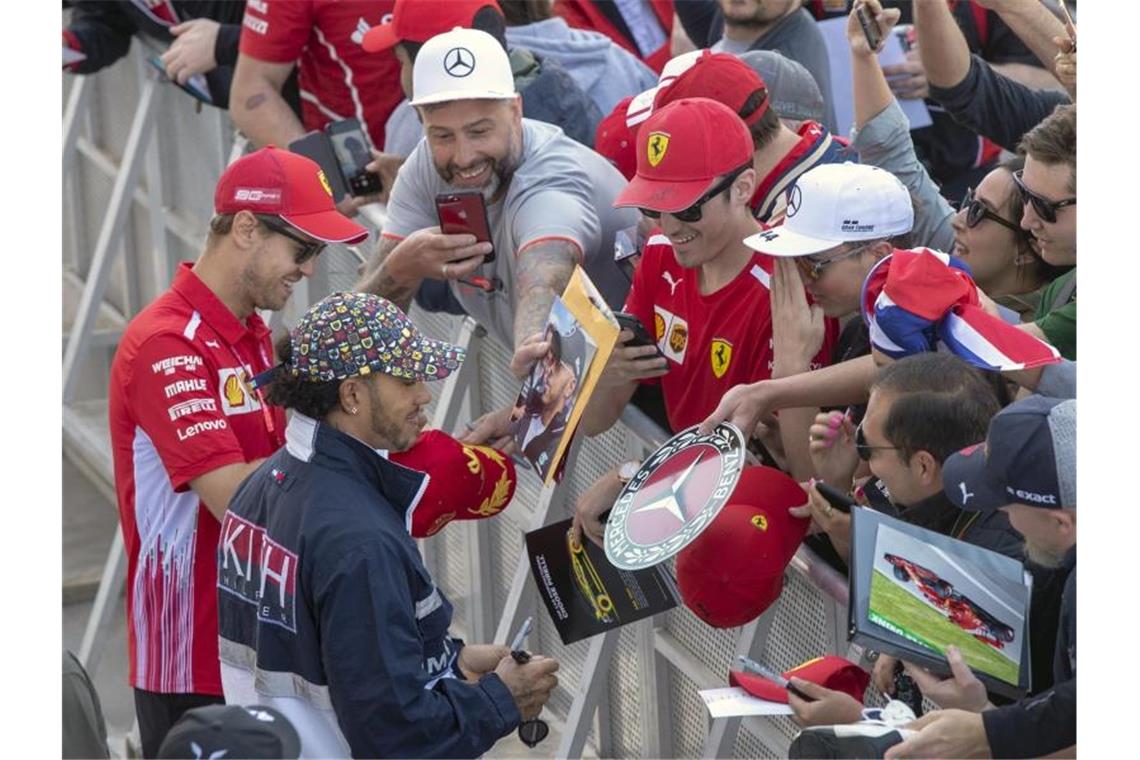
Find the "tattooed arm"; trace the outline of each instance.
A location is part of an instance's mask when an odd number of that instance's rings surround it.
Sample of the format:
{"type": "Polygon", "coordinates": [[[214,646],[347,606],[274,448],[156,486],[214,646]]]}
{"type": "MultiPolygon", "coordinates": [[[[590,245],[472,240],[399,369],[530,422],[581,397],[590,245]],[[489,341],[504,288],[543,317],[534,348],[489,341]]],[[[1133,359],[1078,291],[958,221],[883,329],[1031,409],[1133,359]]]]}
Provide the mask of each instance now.
{"type": "MultiPolygon", "coordinates": [[[[563,292],[573,272],[576,263],[582,259],[582,253],[579,247],[569,240],[547,238],[528,244],[518,251],[517,300],[514,325],[514,346],[521,346],[527,337],[543,331],[555,295],[563,292]]],[[[523,377],[530,370],[528,365],[523,372],[523,377]]]]}
{"type": "Polygon", "coordinates": [[[442,279],[461,279],[469,276],[481,265],[483,256],[491,250],[491,244],[475,242],[475,236],[470,234],[441,234],[436,226],[415,231],[404,239],[382,236],[377,250],[355,286],[355,291],[374,293],[389,300],[406,312],[423,279],[430,277],[442,279]]]}
{"type": "Polygon", "coordinates": [[[390,253],[403,241],[381,235],[378,247],[367,267],[353,289],[358,292],[373,293],[389,300],[407,313],[413,297],[422,280],[404,282],[395,278],[391,271],[390,253]]]}
{"type": "Polygon", "coordinates": [[[232,79],[230,98],[230,111],[232,119],[257,148],[272,144],[283,148],[304,135],[305,131],[300,121],[290,108],[281,95],[281,89],[294,67],[294,63],[276,63],[264,61],[241,53],[232,79]]]}

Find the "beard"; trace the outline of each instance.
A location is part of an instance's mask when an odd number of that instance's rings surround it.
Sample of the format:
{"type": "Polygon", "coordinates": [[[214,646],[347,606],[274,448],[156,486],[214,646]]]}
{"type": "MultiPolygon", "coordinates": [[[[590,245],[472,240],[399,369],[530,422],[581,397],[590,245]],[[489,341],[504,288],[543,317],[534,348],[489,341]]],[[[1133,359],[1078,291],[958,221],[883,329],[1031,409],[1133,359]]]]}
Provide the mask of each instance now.
{"type": "Polygon", "coordinates": [[[507,154],[500,158],[490,158],[486,159],[490,164],[489,177],[481,187],[455,187],[454,182],[458,175],[459,171],[470,167],[461,167],[454,163],[450,163],[443,167],[436,165],[437,173],[452,189],[464,191],[477,190],[484,196],[484,200],[488,203],[493,202],[509,184],[512,177],[521,162],[522,148],[521,136],[512,135],[507,154]]]}
{"type": "Polygon", "coordinates": [[[419,431],[388,415],[381,399],[379,389],[375,387],[375,379],[368,387],[371,410],[370,421],[371,432],[379,440],[386,442],[388,450],[396,452],[407,451],[418,437],[419,431]]]}
{"type": "Polygon", "coordinates": [[[1025,553],[1030,561],[1040,566],[1047,568],[1056,568],[1061,566],[1064,559],[1064,555],[1046,547],[1027,540],[1025,543],[1025,553]]]}

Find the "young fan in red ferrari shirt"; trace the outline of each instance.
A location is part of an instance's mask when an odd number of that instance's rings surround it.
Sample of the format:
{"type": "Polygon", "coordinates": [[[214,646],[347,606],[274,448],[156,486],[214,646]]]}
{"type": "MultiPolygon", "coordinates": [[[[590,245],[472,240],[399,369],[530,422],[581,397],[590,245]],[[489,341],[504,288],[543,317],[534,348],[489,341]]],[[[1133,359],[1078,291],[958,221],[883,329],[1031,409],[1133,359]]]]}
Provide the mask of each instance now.
{"type": "Polygon", "coordinates": [[[182,264],[169,288],[129,323],[111,365],[109,419],[119,514],[126,555],[129,671],[145,758],[155,756],[166,733],[186,710],[223,701],[218,649],[216,556],[221,517],[239,484],[264,459],[285,443],[283,411],[269,406],[248,381],[274,364],[269,331],[255,309],[280,310],[298,281],[312,274],[316,257],[328,242],[359,242],[369,233],[336,211],[326,179],[315,161],[283,150],[266,148],[235,161],[219,179],[206,247],[196,264],[182,264]]]}
{"type": "MultiPolygon", "coordinates": [[[[805,297],[793,264],[774,260],[745,246],[743,240],[761,230],[749,207],[757,175],[752,166],[753,141],[745,124],[729,107],[704,97],[679,100],[657,111],[640,128],[637,141],[637,174],[614,203],[619,207],[636,207],[660,225],[650,233],[624,309],[640,319],[657,346],[616,347],[583,418],[581,427],[588,436],[608,430],[629,402],[639,382],[661,382],[670,428],[675,432],[700,422],[734,383],[771,377],[773,369],[773,325],[772,294],[792,290],[805,297]]],[[[597,516],[611,506],[631,468],[626,463],[603,476],[578,502],[574,524],[600,544],[603,530],[597,516]]],[[[837,323],[829,319],[810,366],[822,367],[837,334],[837,323]]],[[[628,341],[633,335],[624,330],[618,340],[628,341]]]]}

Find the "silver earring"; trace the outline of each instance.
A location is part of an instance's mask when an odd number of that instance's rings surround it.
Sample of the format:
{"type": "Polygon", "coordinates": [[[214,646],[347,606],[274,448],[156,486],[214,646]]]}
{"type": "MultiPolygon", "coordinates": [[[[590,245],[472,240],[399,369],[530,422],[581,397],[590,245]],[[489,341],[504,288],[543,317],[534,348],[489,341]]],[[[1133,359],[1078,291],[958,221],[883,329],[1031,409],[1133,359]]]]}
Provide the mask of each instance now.
{"type": "Polygon", "coordinates": [[[358,409],[357,407],[353,407],[350,411],[351,414],[355,415],[358,413],[358,409]]]}

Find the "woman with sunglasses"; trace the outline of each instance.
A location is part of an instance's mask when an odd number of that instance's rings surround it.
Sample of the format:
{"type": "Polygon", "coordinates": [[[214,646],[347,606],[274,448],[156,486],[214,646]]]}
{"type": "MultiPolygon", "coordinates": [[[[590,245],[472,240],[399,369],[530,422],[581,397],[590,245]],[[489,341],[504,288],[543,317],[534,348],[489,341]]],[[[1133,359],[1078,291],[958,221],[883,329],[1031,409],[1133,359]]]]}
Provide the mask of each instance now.
{"type": "MultiPolygon", "coordinates": [[[[1024,203],[1013,174],[1022,168],[1022,159],[1014,159],[990,171],[976,187],[969,190],[958,211],[944,198],[916,155],[909,131],[909,122],[890,89],[877,58],[868,47],[862,31],[853,13],[846,30],[851,48],[855,113],[855,135],[851,147],[858,151],[862,162],[887,170],[900,179],[915,198],[914,244],[956,254],[969,264],[975,281],[987,295],[1029,320],[1033,319],[1041,289],[1066,270],[1043,262],[1031,235],[1020,227],[1024,203]]],[[[883,24],[898,11],[885,10],[883,24]]]]}

